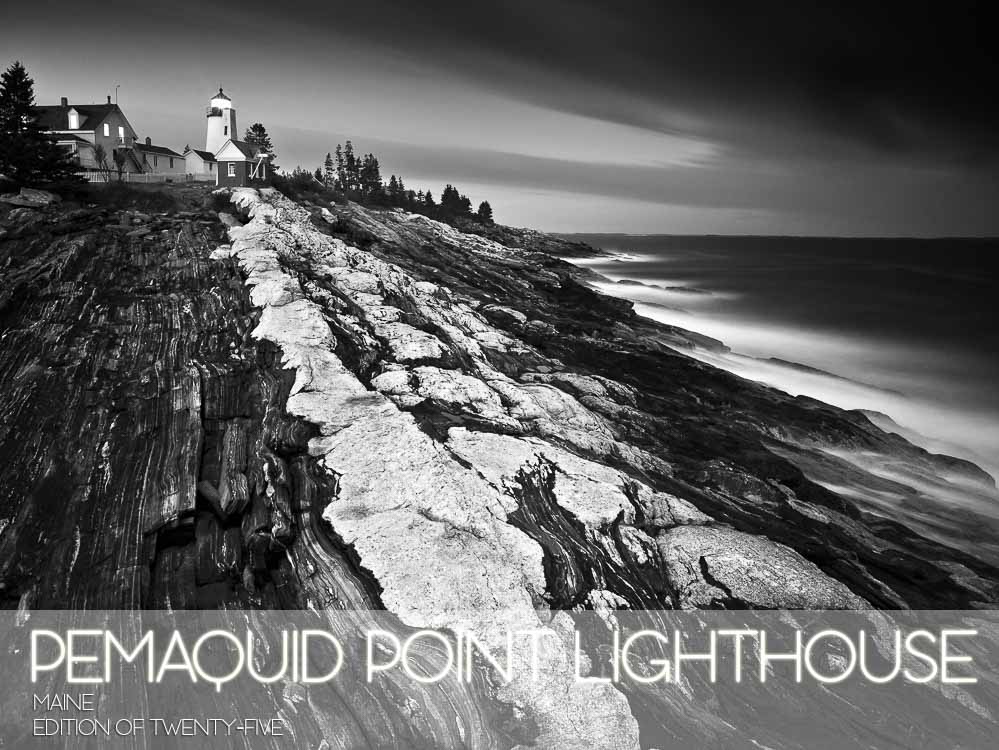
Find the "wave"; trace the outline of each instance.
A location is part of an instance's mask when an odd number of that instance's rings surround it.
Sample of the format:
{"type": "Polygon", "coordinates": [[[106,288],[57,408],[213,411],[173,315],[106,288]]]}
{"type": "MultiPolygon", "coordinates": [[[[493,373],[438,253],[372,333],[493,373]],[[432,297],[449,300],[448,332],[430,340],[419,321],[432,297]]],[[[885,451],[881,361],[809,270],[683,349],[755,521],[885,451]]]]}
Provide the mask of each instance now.
{"type": "MultiPolygon", "coordinates": [[[[974,391],[952,380],[943,383],[940,375],[926,364],[947,355],[928,347],[876,337],[814,330],[764,317],[726,314],[724,302],[735,298],[737,293],[688,293],[689,283],[661,277],[639,278],[617,264],[624,255],[620,255],[611,266],[606,257],[588,265],[605,279],[589,282],[603,293],[631,300],[640,315],[721,341],[726,347],[720,350],[695,346],[683,353],[744,378],[774,387],[795,396],[807,396],[844,409],[883,415],[885,419],[871,419],[886,431],[894,432],[926,450],[971,460],[994,476],[999,475],[999,416],[975,400],[974,391]]],[[[654,256],[660,267],[665,259],[654,256]]]]}

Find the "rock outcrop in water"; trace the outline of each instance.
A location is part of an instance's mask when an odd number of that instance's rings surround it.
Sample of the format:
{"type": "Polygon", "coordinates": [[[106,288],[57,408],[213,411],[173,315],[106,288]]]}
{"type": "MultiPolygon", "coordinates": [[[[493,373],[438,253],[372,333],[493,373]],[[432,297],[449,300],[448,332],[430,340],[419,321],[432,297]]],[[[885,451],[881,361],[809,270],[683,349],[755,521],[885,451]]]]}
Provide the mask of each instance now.
{"type": "MultiPolygon", "coordinates": [[[[532,623],[567,645],[568,611],[581,609],[963,607],[995,605],[999,570],[874,511],[863,498],[886,480],[836,456],[850,451],[882,456],[923,473],[981,484],[991,480],[971,466],[928,454],[855,414],[749,383],[682,355],[700,337],[635,316],[629,303],[597,294],[561,256],[579,251],[543,234],[503,230],[505,245],[418,216],[346,206],[298,205],[274,191],[235,190],[219,197],[219,215],[192,189],[161,212],[136,213],[70,205],[11,209],[3,219],[0,302],[0,448],[6,469],[0,496],[0,593],[8,606],[113,608],[284,607],[360,611],[385,608],[399,617],[399,627],[467,628],[495,638],[507,623],[532,623]]],[[[631,747],[640,744],[635,712],[662,723],[655,737],[689,737],[669,723],[672,697],[626,695],[610,685],[573,682],[567,649],[548,653],[542,682],[375,686],[348,715],[408,701],[411,723],[346,721],[344,746],[410,747],[431,736],[433,746],[508,747],[631,747]]],[[[322,716],[301,737],[322,737],[322,716]]],[[[328,696],[330,717],[344,697],[328,696]]]]}

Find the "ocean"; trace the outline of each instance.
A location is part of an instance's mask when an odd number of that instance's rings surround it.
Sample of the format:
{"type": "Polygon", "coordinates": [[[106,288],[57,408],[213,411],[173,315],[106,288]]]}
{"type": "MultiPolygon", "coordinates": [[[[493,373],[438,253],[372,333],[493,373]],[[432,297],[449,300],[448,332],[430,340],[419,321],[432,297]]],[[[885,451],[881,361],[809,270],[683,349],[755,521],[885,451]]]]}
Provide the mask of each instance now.
{"type": "Polygon", "coordinates": [[[932,451],[969,459],[996,476],[999,472],[999,320],[995,314],[999,297],[999,239],[847,239],[776,237],[589,235],[567,236],[606,250],[610,256],[569,260],[593,269],[607,279],[595,285],[607,293],[634,301],[639,314],[718,339],[731,349],[726,353],[697,348],[693,356],[737,374],[796,395],[806,395],[843,408],[869,410],[875,422],[932,451]]]}

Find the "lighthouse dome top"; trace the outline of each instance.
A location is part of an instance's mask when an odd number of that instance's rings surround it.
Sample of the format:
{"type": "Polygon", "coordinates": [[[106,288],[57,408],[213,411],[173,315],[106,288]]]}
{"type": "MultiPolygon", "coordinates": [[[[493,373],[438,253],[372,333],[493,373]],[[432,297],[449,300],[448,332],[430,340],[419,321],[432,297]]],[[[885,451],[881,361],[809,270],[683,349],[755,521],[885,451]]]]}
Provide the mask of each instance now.
{"type": "Polygon", "coordinates": [[[218,93],[213,96],[210,103],[210,109],[221,110],[232,109],[232,103],[230,97],[224,94],[220,86],[218,93]]]}

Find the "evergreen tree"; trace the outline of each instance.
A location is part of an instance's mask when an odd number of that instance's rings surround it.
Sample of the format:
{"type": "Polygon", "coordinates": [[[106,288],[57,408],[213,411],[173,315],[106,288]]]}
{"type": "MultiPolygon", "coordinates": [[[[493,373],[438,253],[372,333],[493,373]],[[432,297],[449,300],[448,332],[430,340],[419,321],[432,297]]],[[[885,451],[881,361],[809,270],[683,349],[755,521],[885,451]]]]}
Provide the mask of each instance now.
{"type": "Polygon", "coordinates": [[[337,188],[345,193],[347,189],[347,176],[343,150],[340,144],[337,144],[335,151],[335,161],[337,188]]]}
{"type": "Polygon", "coordinates": [[[459,216],[467,213],[465,206],[465,201],[456,188],[452,184],[447,184],[441,194],[440,205],[442,213],[446,216],[459,216]]]}
{"type": "Polygon", "coordinates": [[[324,174],[321,168],[317,167],[314,172],[313,175],[316,181],[322,184],[325,184],[324,179],[324,174]]]}
{"type": "Polygon", "coordinates": [[[347,139],[344,149],[345,179],[345,190],[348,192],[359,189],[359,165],[354,153],[352,142],[347,139]]]}
{"type": "Polygon", "coordinates": [[[359,186],[361,197],[376,202],[382,202],[385,198],[384,186],[382,182],[378,160],[372,153],[364,155],[360,163],[359,178],[359,186]]]}
{"type": "Polygon", "coordinates": [[[251,125],[245,132],[244,139],[246,142],[259,147],[269,155],[270,170],[276,170],[275,161],[276,157],[271,140],[264,125],[258,122],[251,125]]]}
{"type": "MultiPolygon", "coordinates": [[[[327,188],[333,188],[335,183],[336,175],[332,155],[327,152],[324,162],[321,174],[319,178],[327,188]]],[[[319,172],[318,167],[316,172],[319,172]]]]}
{"type": "Polygon", "coordinates": [[[476,215],[479,221],[483,223],[489,224],[493,222],[493,215],[491,207],[487,201],[482,201],[479,206],[476,215]]]}
{"type": "Polygon", "coordinates": [[[78,180],[79,165],[65,149],[57,145],[54,139],[42,131],[36,122],[33,111],[34,103],[33,81],[20,61],[15,61],[0,77],[0,174],[22,185],[40,184],[78,180]]]}

